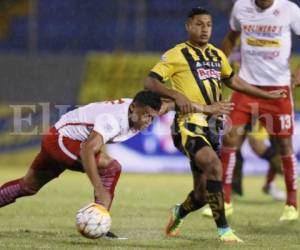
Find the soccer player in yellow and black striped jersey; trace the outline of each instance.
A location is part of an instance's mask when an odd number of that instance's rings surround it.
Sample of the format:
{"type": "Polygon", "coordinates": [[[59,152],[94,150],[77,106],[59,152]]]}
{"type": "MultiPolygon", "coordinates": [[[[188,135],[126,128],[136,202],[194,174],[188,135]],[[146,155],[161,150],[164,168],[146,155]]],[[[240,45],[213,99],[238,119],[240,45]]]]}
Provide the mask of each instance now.
{"type": "Polygon", "coordinates": [[[187,17],[186,28],[189,39],[164,53],[160,61],[154,66],[145,82],[145,88],[158,93],[162,96],[172,99],[175,103],[177,110],[174,122],[173,139],[175,146],[190,159],[193,176],[194,188],[183,203],[175,206],[172,210],[170,220],[166,228],[167,236],[177,236],[184,217],[189,213],[203,207],[207,202],[210,206],[218,229],[220,240],[226,242],[237,242],[241,241],[233,232],[228,225],[224,212],[224,201],[222,189],[222,166],[217,154],[218,140],[217,130],[210,128],[209,124],[218,124],[210,118],[214,115],[220,115],[228,103],[221,101],[222,95],[222,82],[232,89],[269,99],[277,99],[285,95],[284,91],[266,92],[248,84],[238,77],[233,77],[233,72],[225,55],[218,49],[209,43],[212,27],[212,19],[210,13],[204,9],[199,7],[191,10],[187,17]],[[203,113],[194,113],[192,102],[202,105],[203,113]],[[162,83],[170,79],[172,88],[168,88],[162,83]]]}

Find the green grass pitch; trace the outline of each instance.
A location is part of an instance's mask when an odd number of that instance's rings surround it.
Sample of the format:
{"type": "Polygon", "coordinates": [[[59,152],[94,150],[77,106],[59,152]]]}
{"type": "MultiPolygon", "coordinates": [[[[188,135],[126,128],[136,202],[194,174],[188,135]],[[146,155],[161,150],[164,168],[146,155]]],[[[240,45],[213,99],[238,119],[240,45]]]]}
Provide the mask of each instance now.
{"type": "MultiPolygon", "coordinates": [[[[115,241],[103,239],[91,240],[83,238],[76,230],[74,224],[76,210],[92,201],[92,190],[87,178],[84,174],[67,171],[58,178],[43,188],[36,196],[21,198],[16,203],[0,209],[0,249],[6,250],[15,249],[113,249],[229,249],[300,249],[300,223],[278,223],[284,203],[274,201],[269,197],[261,193],[261,188],[263,181],[263,177],[245,177],[245,198],[234,201],[235,213],[230,221],[231,225],[245,242],[244,244],[233,244],[225,245],[217,241],[217,235],[213,220],[202,217],[200,212],[196,212],[190,215],[185,219],[180,238],[165,238],[164,233],[164,226],[168,219],[169,206],[184,199],[192,184],[190,175],[152,174],[123,174],[118,185],[116,195],[111,214],[113,221],[112,231],[130,239],[123,241],[115,241]]],[[[7,167],[1,166],[0,183],[22,175],[25,168],[7,167]]],[[[278,177],[278,182],[282,185],[282,179],[278,177]]]]}

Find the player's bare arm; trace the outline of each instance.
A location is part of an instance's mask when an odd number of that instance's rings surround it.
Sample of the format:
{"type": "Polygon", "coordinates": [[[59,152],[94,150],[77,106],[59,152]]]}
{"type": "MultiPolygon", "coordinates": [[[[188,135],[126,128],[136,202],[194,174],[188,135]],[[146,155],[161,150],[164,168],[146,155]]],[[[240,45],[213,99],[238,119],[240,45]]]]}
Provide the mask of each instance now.
{"type": "Polygon", "coordinates": [[[230,30],[225,37],[223,41],[221,46],[221,50],[223,51],[226,56],[229,56],[234,48],[237,44],[238,40],[240,37],[240,32],[235,31],[231,30],[230,30]]]}
{"type": "Polygon", "coordinates": [[[108,192],[104,187],[102,183],[101,179],[98,173],[98,169],[97,164],[95,157],[96,154],[100,152],[100,150],[103,145],[103,139],[101,135],[99,133],[92,131],[88,138],[86,142],[83,143],[80,154],[82,162],[84,169],[90,180],[94,188],[95,201],[100,203],[105,206],[104,207],[108,208],[109,204],[110,204],[111,198],[108,192]]]}
{"type": "MultiPolygon", "coordinates": [[[[216,102],[210,105],[202,105],[201,104],[200,109],[204,110],[202,112],[208,115],[213,115],[217,116],[225,114],[228,115],[234,108],[234,104],[230,102],[226,101],[218,101],[220,102],[216,102]]],[[[196,104],[197,106],[199,105],[197,104],[196,104]]]]}
{"type": "Polygon", "coordinates": [[[293,89],[295,87],[299,87],[300,85],[300,62],[299,62],[297,67],[292,74],[292,85],[293,89]]]}
{"type": "Polygon", "coordinates": [[[158,80],[152,77],[147,77],[144,85],[145,89],[151,90],[152,91],[162,96],[162,97],[166,97],[172,99],[181,112],[185,114],[193,112],[192,104],[191,103],[186,96],[174,90],[170,89],[166,87],[158,80]]]}
{"type": "Polygon", "coordinates": [[[276,99],[285,98],[286,96],[286,90],[282,89],[280,89],[272,91],[265,91],[254,86],[248,83],[241,78],[237,76],[235,76],[229,79],[223,80],[226,86],[232,89],[243,93],[261,98],[268,99],[276,99]]]}
{"type": "MultiPolygon", "coordinates": [[[[219,115],[228,114],[233,110],[234,106],[234,104],[230,102],[226,101],[220,101],[214,103],[210,105],[204,105],[193,102],[192,103],[193,112],[198,113],[203,113],[209,115],[219,115]]],[[[161,111],[160,109],[159,115],[162,115],[170,111],[174,111],[176,106],[173,100],[168,99],[170,100],[164,100],[162,104],[161,111]]]]}

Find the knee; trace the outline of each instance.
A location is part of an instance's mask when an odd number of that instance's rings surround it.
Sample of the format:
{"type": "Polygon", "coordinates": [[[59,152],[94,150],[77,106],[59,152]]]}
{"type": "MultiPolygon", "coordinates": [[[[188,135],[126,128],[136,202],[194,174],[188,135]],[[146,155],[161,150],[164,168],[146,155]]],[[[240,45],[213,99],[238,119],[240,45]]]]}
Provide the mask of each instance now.
{"type": "Polygon", "coordinates": [[[292,142],[290,138],[283,138],[278,140],[278,147],[279,145],[280,154],[283,156],[289,155],[293,153],[293,149],[292,142]]]}
{"type": "MultiPolygon", "coordinates": [[[[241,145],[243,140],[243,136],[238,133],[239,130],[237,129],[232,129],[232,130],[225,134],[224,135],[222,139],[222,145],[225,147],[235,147],[239,148],[241,145]]],[[[243,129],[242,127],[241,130],[243,129]]]]}
{"type": "Polygon", "coordinates": [[[202,168],[208,180],[221,180],[222,178],[222,168],[221,163],[217,155],[211,154],[209,154],[205,156],[207,157],[201,157],[201,159],[196,155],[195,159],[198,166],[202,166],[202,168]]]}
{"type": "Polygon", "coordinates": [[[106,174],[117,176],[115,175],[120,175],[122,170],[122,167],[120,163],[116,160],[113,160],[109,162],[105,167],[101,168],[99,172],[100,172],[100,175],[108,175],[106,174]]]}
{"type": "Polygon", "coordinates": [[[40,189],[40,187],[34,186],[29,184],[24,181],[24,179],[21,179],[20,182],[20,193],[21,191],[22,195],[27,196],[35,195],[40,189]]]}
{"type": "Polygon", "coordinates": [[[121,173],[122,169],[122,167],[120,163],[116,160],[114,160],[108,164],[108,168],[111,169],[109,170],[115,173],[121,173]]]}

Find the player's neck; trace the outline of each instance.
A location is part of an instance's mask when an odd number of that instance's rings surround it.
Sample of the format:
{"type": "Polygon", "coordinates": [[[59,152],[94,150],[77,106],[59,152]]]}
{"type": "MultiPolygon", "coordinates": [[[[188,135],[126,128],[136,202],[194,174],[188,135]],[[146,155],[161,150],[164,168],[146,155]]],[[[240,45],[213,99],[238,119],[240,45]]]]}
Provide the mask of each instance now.
{"type": "Polygon", "coordinates": [[[274,0],[270,5],[266,6],[261,6],[257,0],[255,0],[255,3],[256,7],[263,11],[271,7],[274,3],[274,0]]]}
{"type": "Polygon", "coordinates": [[[206,48],[207,48],[208,44],[209,43],[201,44],[203,43],[199,43],[189,40],[188,43],[192,46],[200,49],[203,50],[206,48]]]}

